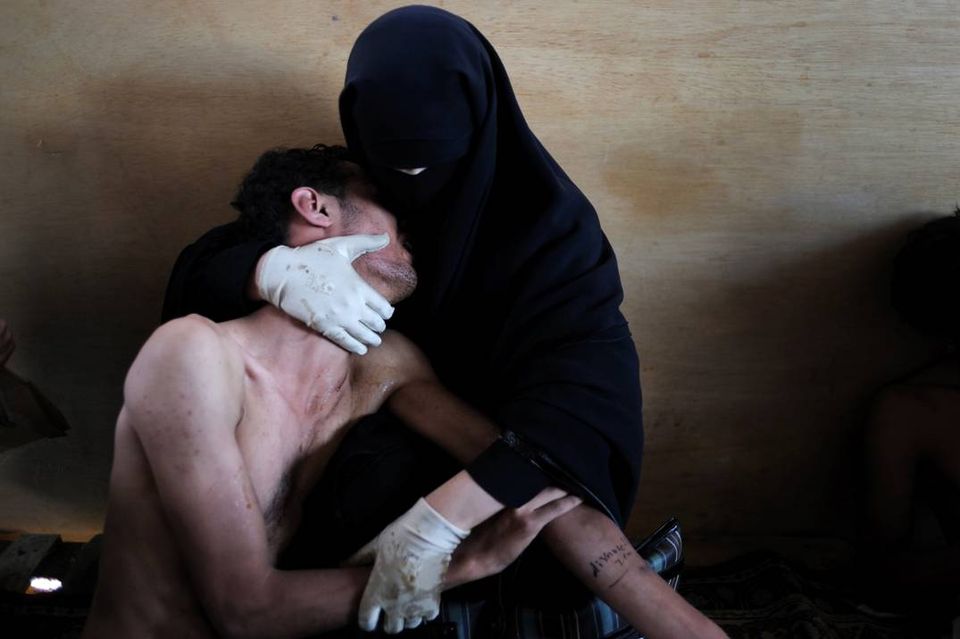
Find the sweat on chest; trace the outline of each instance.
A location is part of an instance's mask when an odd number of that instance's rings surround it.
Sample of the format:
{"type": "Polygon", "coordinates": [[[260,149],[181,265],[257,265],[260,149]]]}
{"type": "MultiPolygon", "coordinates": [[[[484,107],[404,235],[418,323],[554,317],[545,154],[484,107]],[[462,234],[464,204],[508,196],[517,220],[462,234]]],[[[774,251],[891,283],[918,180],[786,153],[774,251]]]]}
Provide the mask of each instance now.
{"type": "Polygon", "coordinates": [[[263,502],[266,495],[273,495],[281,482],[296,485],[314,478],[321,473],[349,419],[349,402],[340,399],[327,406],[322,396],[306,403],[307,408],[315,407],[312,413],[294,409],[275,392],[268,391],[258,397],[254,394],[248,402],[237,430],[237,440],[258,497],[263,502]],[[288,469],[286,482],[282,481],[280,469],[288,469]]]}

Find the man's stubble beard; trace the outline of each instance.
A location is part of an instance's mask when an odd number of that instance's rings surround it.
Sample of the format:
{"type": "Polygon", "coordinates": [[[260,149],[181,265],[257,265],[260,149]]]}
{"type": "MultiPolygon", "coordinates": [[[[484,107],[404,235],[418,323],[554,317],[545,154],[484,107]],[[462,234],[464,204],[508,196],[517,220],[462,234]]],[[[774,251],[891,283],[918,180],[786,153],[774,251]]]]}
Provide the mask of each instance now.
{"type": "Polygon", "coordinates": [[[418,277],[414,268],[409,264],[402,262],[379,262],[377,266],[378,275],[387,285],[391,291],[389,302],[395,304],[409,297],[414,291],[418,282],[418,277]]]}
{"type": "MultiPolygon", "coordinates": [[[[365,254],[356,259],[354,263],[355,270],[365,279],[376,278],[386,285],[389,294],[385,295],[391,305],[396,304],[410,296],[416,288],[418,281],[418,275],[411,264],[404,262],[394,262],[381,259],[374,252],[365,254]]],[[[345,200],[340,203],[348,214],[344,224],[344,234],[348,235],[360,232],[355,227],[355,218],[360,212],[350,200],[345,200]]]]}
{"type": "Polygon", "coordinates": [[[406,262],[390,261],[381,258],[374,253],[368,253],[358,258],[354,263],[355,270],[370,284],[381,283],[386,290],[384,296],[390,304],[396,304],[410,296],[414,291],[418,282],[418,277],[414,268],[406,262]]]}

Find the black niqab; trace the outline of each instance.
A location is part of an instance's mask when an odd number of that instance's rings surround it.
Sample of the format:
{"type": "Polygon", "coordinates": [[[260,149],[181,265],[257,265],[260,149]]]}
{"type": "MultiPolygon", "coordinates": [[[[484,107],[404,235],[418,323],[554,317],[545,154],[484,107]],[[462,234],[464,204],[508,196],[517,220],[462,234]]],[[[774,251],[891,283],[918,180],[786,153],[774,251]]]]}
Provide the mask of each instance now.
{"type": "Polygon", "coordinates": [[[387,201],[400,207],[401,221],[412,235],[421,285],[412,298],[399,306],[394,324],[425,350],[446,386],[545,454],[584,485],[622,523],[632,506],[639,474],[642,441],[640,390],[635,348],[620,309],[622,290],[615,257],[590,203],[550,156],[526,125],[504,69],[494,49],[472,25],[448,12],[432,7],[408,7],[391,11],[372,23],[359,37],[350,56],[339,110],[347,145],[370,170],[387,201]],[[395,168],[428,167],[425,176],[440,165],[455,166],[426,197],[411,197],[409,190],[420,176],[393,177],[395,168]]]}

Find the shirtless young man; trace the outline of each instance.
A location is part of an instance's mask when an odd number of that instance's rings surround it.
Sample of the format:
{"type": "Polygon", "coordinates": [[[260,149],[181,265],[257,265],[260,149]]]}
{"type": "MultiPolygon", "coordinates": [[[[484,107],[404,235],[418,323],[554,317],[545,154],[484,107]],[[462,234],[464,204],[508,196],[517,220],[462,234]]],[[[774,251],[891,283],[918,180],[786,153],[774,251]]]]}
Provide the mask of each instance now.
{"type": "MultiPolygon", "coordinates": [[[[323,570],[281,571],[274,569],[276,557],[297,527],[302,496],[320,476],[333,450],[353,421],[376,410],[392,392],[429,368],[415,365],[421,356],[400,334],[385,334],[383,346],[360,359],[269,305],[244,319],[217,324],[195,315],[165,323],[149,338],[131,367],[124,388],[124,404],[118,419],[99,586],[83,636],[87,638],[148,637],[297,637],[347,625],[353,620],[370,568],[362,567],[323,570]]],[[[349,181],[348,192],[339,198],[307,185],[292,192],[294,211],[286,231],[287,243],[294,246],[349,233],[387,233],[390,246],[356,260],[357,272],[393,303],[411,294],[416,282],[410,256],[398,240],[395,219],[368,197],[356,175],[344,174],[337,155],[320,149],[315,162],[335,180],[349,181]]],[[[460,546],[443,581],[446,588],[500,571],[515,558],[547,522],[580,502],[551,488],[517,511],[476,533],[460,546]]]]}

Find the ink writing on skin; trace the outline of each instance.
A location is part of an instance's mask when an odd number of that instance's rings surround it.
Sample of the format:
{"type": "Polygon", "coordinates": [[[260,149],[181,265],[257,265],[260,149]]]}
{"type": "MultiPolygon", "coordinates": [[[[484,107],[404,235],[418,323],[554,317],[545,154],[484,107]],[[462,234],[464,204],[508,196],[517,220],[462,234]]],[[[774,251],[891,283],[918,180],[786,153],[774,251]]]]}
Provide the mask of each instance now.
{"type": "Polygon", "coordinates": [[[613,564],[619,566],[624,566],[627,559],[633,554],[633,550],[624,544],[619,544],[611,549],[606,551],[601,554],[589,564],[594,578],[597,577],[602,569],[609,564],[613,564]]]}

